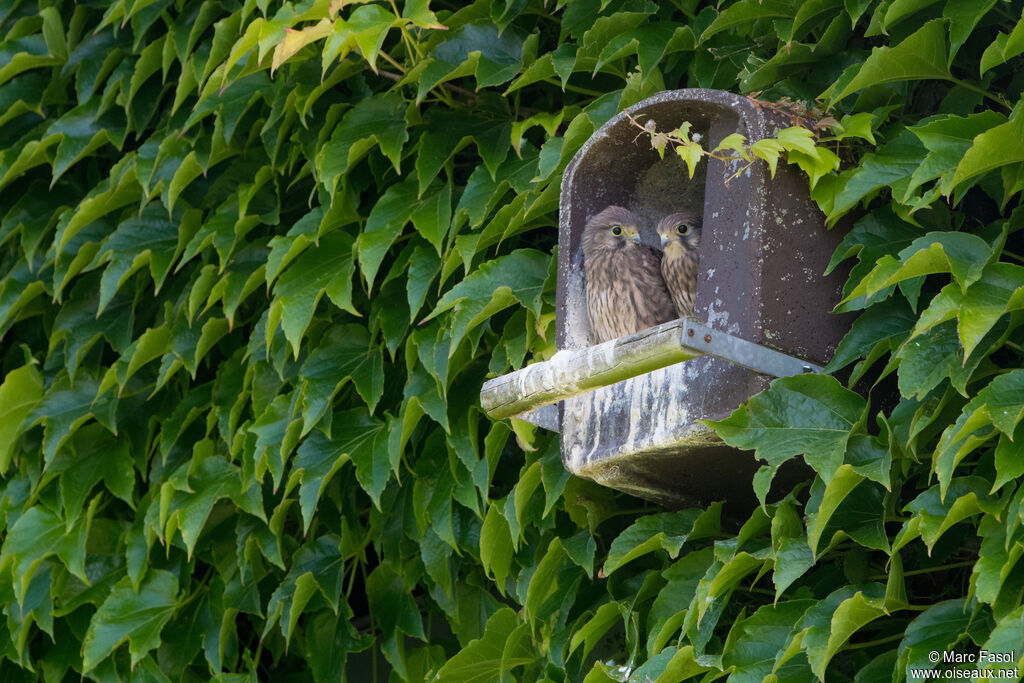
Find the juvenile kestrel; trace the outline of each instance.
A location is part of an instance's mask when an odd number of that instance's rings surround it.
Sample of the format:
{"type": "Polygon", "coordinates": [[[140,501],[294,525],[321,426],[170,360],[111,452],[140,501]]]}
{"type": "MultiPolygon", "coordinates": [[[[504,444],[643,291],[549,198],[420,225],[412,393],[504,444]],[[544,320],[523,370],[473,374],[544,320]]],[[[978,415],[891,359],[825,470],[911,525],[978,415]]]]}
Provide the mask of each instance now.
{"type": "Polygon", "coordinates": [[[634,333],[652,326],[675,319],[677,315],[661,274],[660,253],[640,242],[639,217],[623,207],[609,206],[592,218],[586,225],[583,235],[584,265],[586,276],[586,298],[593,343],[599,343],[634,333]]]}
{"type": "Polygon", "coordinates": [[[701,236],[701,227],[699,219],[692,212],[680,212],[667,215],[658,224],[657,229],[665,252],[661,262],[661,273],[679,316],[693,315],[693,310],[698,270],[698,255],[697,250],[701,236]]]}

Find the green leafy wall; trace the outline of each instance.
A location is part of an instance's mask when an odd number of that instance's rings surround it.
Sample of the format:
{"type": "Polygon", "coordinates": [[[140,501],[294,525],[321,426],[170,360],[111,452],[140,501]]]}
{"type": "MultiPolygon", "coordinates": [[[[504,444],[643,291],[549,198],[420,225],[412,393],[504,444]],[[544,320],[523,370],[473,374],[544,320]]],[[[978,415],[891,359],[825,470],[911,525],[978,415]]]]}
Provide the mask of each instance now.
{"type": "Polygon", "coordinates": [[[7,0],[0,19],[0,680],[419,680],[468,681],[899,680],[943,648],[1024,653],[1024,566],[1021,335],[1024,286],[1017,205],[1024,184],[1023,3],[998,0],[742,0],[731,2],[621,0],[426,2],[139,0],[35,3],[7,0]],[[853,265],[841,310],[863,311],[831,363],[839,375],[783,379],[717,427],[722,437],[768,462],[753,484],[763,490],[778,464],[804,453],[814,479],[737,521],[720,507],[668,513],[564,473],[551,435],[483,417],[476,400],[484,379],[554,353],[554,250],[560,171],[589,135],[619,110],[665,88],[705,87],[820,103],[836,121],[872,121],[865,144],[838,127],[828,149],[842,164],[815,180],[813,195],[833,223],[845,215],[852,226],[833,260],[853,265]]]}

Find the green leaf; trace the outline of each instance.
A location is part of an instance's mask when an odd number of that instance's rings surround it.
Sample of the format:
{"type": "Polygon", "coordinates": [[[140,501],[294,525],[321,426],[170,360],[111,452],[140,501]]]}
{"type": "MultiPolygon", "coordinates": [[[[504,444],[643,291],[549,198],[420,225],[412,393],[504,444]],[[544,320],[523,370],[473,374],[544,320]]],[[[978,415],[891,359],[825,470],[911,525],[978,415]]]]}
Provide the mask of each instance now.
{"type": "Polygon", "coordinates": [[[32,506],[9,528],[0,553],[0,568],[5,572],[9,571],[14,588],[14,598],[20,603],[24,602],[26,593],[36,572],[48,557],[55,555],[64,563],[70,573],[83,581],[87,580],[84,567],[85,555],[85,544],[96,500],[95,498],[88,515],[71,528],[53,513],[39,506],[32,506]]]}
{"type": "MultiPolygon", "coordinates": [[[[476,21],[465,25],[451,32],[449,36],[435,47],[431,54],[448,72],[444,78],[448,79],[456,66],[463,65],[468,72],[475,75],[478,89],[501,84],[511,80],[519,71],[522,66],[523,36],[519,31],[511,27],[503,31],[490,22],[476,21]]],[[[426,83],[421,82],[421,91],[426,83]]]]}
{"type": "Polygon", "coordinates": [[[416,211],[417,207],[416,181],[413,177],[403,182],[390,186],[376,203],[371,211],[364,229],[359,236],[357,245],[359,265],[367,284],[371,289],[381,263],[387,251],[399,236],[416,211]]]}
{"type": "Polygon", "coordinates": [[[93,99],[81,106],[71,110],[55,121],[49,127],[45,141],[56,135],[60,141],[53,163],[51,186],[73,165],[106,143],[110,143],[119,148],[124,144],[125,130],[124,116],[112,111],[99,115],[99,100],[93,99]]]}
{"type": "MultiPolygon", "coordinates": [[[[859,628],[884,613],[881,606],[884,599],[884,588],[878,584],[868,584],[862,587],[846,586],[835,591],[826,598],[809,608],[793,629],[793,635],[798,637],[816,676],[823,679],[826,666],[840,646],[859,628]]],[[[776,667],[780,666],[791,653],[791,647],[781,651],[776,661],[776,667]]]]}
{"type": "Polygon", "coordinates": [[[255,516],[265,519],[261,493],[259,487],[246,485],[241,476],[241,469],[222,458],[214,456],[205,458],[193,467],[186,485],[175,491],[170,482],[166,483],[161,491],[161,525],[167,538],[171,538],[175,529],[180,530],[188,555],[192,556],[200,533],[207,521],[216,502],[226,498],[234,501],[239,508],[255,516]]]}
{"type": "Polygon", "coordinates": [[[499,311],[517,303],[539,315],[543,288],[547,275],[549,256],[531,249],[519,249],[508,255],[486,262],[445,293],[425,321],[453,308],[452,323],[452,337],[449,355],[453,355],[464,335],[499,311]]]}
{"type": "MultiPolygon", "coordinates": [[[[889,207],[876,210],[859,220],[845,237],[836,249],[826,269],[826,274],[831,273],[839,263],[854,256],[859,259],[860,265],[851,272],[850,281],[854,283],[861,279],[857,276],[858,268],[865,268],[868,273],[882,255],[896,255],[920,235],[920,231],[896,216],[889,207]]],[[[868,164],[868,159],[864,159],[864,164],[868,164]]]]}
{"type": "Polygon", "coordinates": [[[43,423],[45,427],[43,443],[43,454],[47,461],[52,460],[58,449],[81,425],[91,418],[96,418],[108,428],[112,427],[117,401],[108,394],[98,396],[99,381],[90,377],[80,377],[73,383],[62,373],[51,385],[41,400],[27,418],[29,424],[43,423]]]}
{"type": "Polygon", "coordinates": [[[308,249],[281,275],[273,289],[275,298],[271,305],[271,311],[279,316],[282,328],[297,359],[299,355],[301,340],[312,318],[318,302],[325,292],[335,305],[358,316],[351,300],[352,275],[354,271],[353,252],[354,241],[351,235],[341,230],[330,233],[322,238],[318,247],[308,249]]]}
{"type": "Polygon", "coordinates": [[[271,250],[266,262],[266,279],[268,284],[272,284],[283,269],[308,247],[315,243],[325,218],[325,212],[323,207],[314,207],[311,211],[296,221],[284,236],[278,236],[271,239],[269,243],[271,250]]]}
{"type": "Polygon", "coordinates": [[[331,478],[350,458],[349,454],[343,452],[344,446],[330,439],[322,432],[318,430],[311,432],[298,448],[289,479],[288,488],[293,487],[296,477],[301,484],[299,496],[300,508],[303,517],[304,531],[308,531],[317,504],[331,478]]]}
{"type": "MultiPolygon", "coordinates": [[[[776,655],[785,646],[793,626],[816,601],[810,600],[793,600],[760,607],[749,618],[737,620],[729,631],[722,659],[723,667],[734,667],[729,679],[740,683],[759,683],[767,676],[773,672],[776,655]]],[[[807,665],[805,661],[802,668],[806,671],[803,676],[792,666],[788,667],[785,676],[786,681],[809,680],[807,665]]]]}
{"type": "Polygon", "coordinates": [[[1006,434],[1001,434],[994,452],[994,460],[997,476],[992,485],[992,490],[996,491],[1007,483],[1018,480],[1024,473],[1024,441],[1013,442],[1006,434]]]}
{"type": "Polygon", "coordinates": [[[694,599],[695,613],[687,616],[687,624],[697,625],[696,632],[692,629],[687,633],[696,646],[704,647],[711,635],[710,629],[714,628],[732,594],[743,579],[753,573],[761,573],[771,566],[770,550],[764,549],[752,554],[744,551],[737,552],[726,560],[714,563],[701,583],[694,599]]]}
{"type": "Polygon", "coordinates": [[[852,93],[867,87],[890,82],[925,79],[951,79],[947,62],[945,20],[932,20],[895,46],[875,48],[852,80],[838,93],[830,95],[830,102],[835,103],[852,93]]]}
{"type": "Polygon", "coordinates": [[[353,614],[347,604],[343,603],[337,615],[329,611],[318,611],[311,620],[310,626],[306,631],[306,636],[309,640],[311,653],[310,662],[313,674],[318,680],[328,680],[331,674],[345,669],[347,655],[365,650],[371,646],[373,640],[366,634],[360,634],[352,625],[351,621],[353,614]]]}
{"type": "Polygon", "coordinates": [[[776,600],[798,579],[806,573],[813,565],[815,560],[814,553],[810,546],[806,534],[796,537],[787,537],[782,539],[776,552],[773,580],[775,587],[776,600]]]}
{"type": "Polygon", "coordinates": [[[507,639],[503,648],[501,664],[499,672],[502,676],[516,668],[534,663],[538,658],[537,649],[531,636],[530,626],[526,624],[520,624],[512,632],[507,639]]]}
{"type": "Polygon", "coordinates": [[[913,499],[905,508],[917,519],[904,524],[904,529],[895,542],[898,548],[919,535],[929,551],[947,531],[957,523],[986,511],[996,513],[1000,503],[989,494],[989,483],[979,476],[955,478],[945,486],[934,485],[913,499]]]}
{"type": "Polygon", "coordinates": [[[991,514],[986,514],[982,518],[977,530],[982,539],[981,551],[972,571],[970,593],[980,601],[991,604],[995,604],[1014,567],[1024,552],[1024,547],[1009,537],[1007,526],[1000,520],[991,514]]]}
{"type": "Polygon", "coordinates": [[[659,592],[648,612],[647,625],[650,635],[648,642],[648,655],[660,651],[679,630],[685,620],[700,581],[707,573],[714,560],[713,550],[709,547],[687,553],[661,573],[667,583],[659,592]]]}
{"type": "Polygon", "coordinates": [[[160,632],[173,615],[177,602],[178,580],[174,574],[160,569],[150,569],[137,592],[132,587],[127,576],[116,584],[90,621],[82,646],[83,666],[86,672],[93,670],[122,643],[128,640],[132,664],[139,662],[147,652],[160,646],[160,632]]]}
{"type": "Polygon", "coordinates": [[[508,523],[502,515],[498,505],[490,505],[488,509],[480,533],[480,557],[484,571],[493,576],[496,587],[504,596],[505,588],[505,583],[510,571],[514,547],[508,523]]]}
{"type": "Polygon", "coordinates": [[[1006,263],[992,263],[986,267],[980,279],[969,287],[965,293],[954,284],[948,285],[935,297],[921,316],[914,331],[914,336],[954,317],[958,318],[958,331],[965,357],[969,357],[1004,314],[1022,306],[1024,290],[1024,268],[1006,263]]]}
{"type": "MultiPolygon", "coordinates": [[[[828,481],[841,465],[848,440],[865,407],[863,398],[841,386],[834,378],[821,375],[803,375],[774,380],[768,390],[756,395],[745,405],[740,406],[731,416],[721,421],[704,421],[729,445],[738,448],[755,450],[755,457],[765,460],[772,472],[788,459],[803,453],[806,462],[828,481]]],[[[767,487],[757,492],[762,501],[767,487]]]]}
{"type": "Polygon", "coordinates": [[[14,453],[14,448],[21,431],[22,423],[43,396],[43,379],[38,369],[33,364],[26,364],[7,373],[0,385],[0,473],[6,472],[14,453]]]}
{"type": "Polygon", "coordinates": [[[840,187],[826,210],[828,214],[827,225],[831,226],[859,202],[882,188],[892,187],[909,178],[919,169],[928,150],[912,132],[905,130],[873,153],[866,154],[858,166],[843,172],[839,177],[840,187]]]}
{"type": "Polygon", "coordinates": [[[832,359],[826,367],[826,372],[834,372],[848,365],[859,358],[865,358],[877,348],[883,347],[887,350],[894,350],[910,333],[918,319],[904,298],[891,298],[870,307],[854,321],[850,329],[840,342],[832,359]]]}
{"type": "Polygon", "coordinates": [[[442,253],[442,248],[449,231],[449,227],[451,220],[451,184],[445,183],[440,190],[426,199],[416,207],[411,216],[414,227],[425,239],[433,245],[439,257],[442,253]]]}
{"type": "Polygon", "coordinates": [[[319,593],[333,610],[338,611],[340,597],[343,590],[344,566],[337,535],[323,535],[302,546],[294,555],[289,572],[272,596],[267,607],[268,618],[264,626],[263,637],[267,635],[274,624],[279,620],[282,633],[287,641],[291,639],[299,617],[315,594],[319,593]]]}
{"type": "Polygon", "coordinates": [[[1021,659],[1024,655],[1017,655],[1014,661],[999,660],[1011,653],[1019,653],[1024,652],[1024,606],[1019,606],[1009,614],[1000,619],[982,646],[980,650],[993,654],[991,658],[979,658],[978,665],[978,670],[995,672],[1000,670],[1009,668],[1010,663],[1020,669],[1021,659]]]}
{"type": "Polygon", "coordinates": [[[965,152],[957,165],[951,184],[955,189],[976,176],[1009,164],[1024,161],[1024,117],[1015,114],[1005,123],[991,128],[975,137],[971,145],[965,152]]]}
{"type": "Polygon", "coordinates": [[[958,3],[947,3],[943,9],[943,16],[949,20],[950,42],[950,53],[949,60],[951,64],[956,56],[960,47],[965,43],[979,22],[996,3],[996,0],[966,0],[958,3]]]}
{"type": "Polygon", "coordinates": [[[827,139],[840,141],[855,137],[863,139],[873,144],[877,143],[872,128],[873,122],[877,119],[876,115],[865,112],[860,112],[855,114],[850,114],[843,116],[841,121],[832,127],[834,135],[827,139]]]}
{"type": "Polygon", "coordinates": [[[919,615],[907,626],[904,638],[900,643],[898,665],[903,672],[910,669],[933,670],[937,664],[929,659],[929,655],[933,652],[941,653],[948,650],[966,635],[972,620],[972,613],[963,599],[952,599],[935,603],[919,615]]]}
{"type": "Polygon", "coordinates": [[[574,652],[581,644],[585,645],[581,656],[586,657],[592,649],[615,623],[622,620],[622,607],[616,602],[605,602],[592,614],[587,613],[585,623],[575,630],[569,645],[569,653],[574,652]]]}
{"type": "Polygon", "coordinates": [[[388,428],[387,424],[373,418],[364,410],[358,409],[336,413],[332,419],[332,442],[337,450],[335,458],[347,453],[355,465],[357,481],[379,508],[381,494],[390,476],[391,466],[387,458],[388,428]]]}
{"type": "Polygon", "coordinates": [[[275,489],[282,480],[285,464],[297,442],[299,422],[294,418],[292,397],[286,394],[279,394],[267,405],[248,430],[257,438],[251,449],[251,460],[247,458],[243,465],[243,478],[254,477],[257,481],[262,482],[267,472],[271,474],[275,489]]]}
{"type": "Polygon", "coordinates": [[[104,243],[95,257],[90,267],[106,264],[100,284],[99,307],[97,313],[101,313],[127,278],[139,268],[148,265],[153,280],[155,291],[159,290],[177,255],[178,231],[182,219],[180,214],[173,220],[159,203],[150,203],[138,216],[134,216],[119,224],[117,229],[104,243]]]}
{"type": "Polygon", "coordinates": [[[832,480],[825,486],[818,479],[812,484],[811,497],[807,505],[807,520],[808,542],[817,557],[823,551],[822,542],[828,547],[844,535],[866,547],[889,552],[889,542],[884,526],[885,515],[882,501],[887,493],[884,487],[861,476],[849,465],[845,464],[840,466],[832,480]]]}
{"type": "Polygon", "coordinates": [[[444,27],[438,21],[434,12],[429,10],[427,0],[406,0],[402,10],[401,16],[416,25],[422,28],[428,28],[439,29],[444,27]]]}
{"type": "Polygon", "coordinates": [[[845,646],[850,637],[866,625],[886,614],[884,598],[875,596],[869,598],[859,591],[851,597],[843,601],[833,613],[827,644],[822,657],[814,648],[808,646],[808,657],[815,672],[821,678],[829,661],[845,646]]]}
{"type": "Polygon", "coordinates": [[[611,544],[603,568],[603,573],[607,576],[630,561],[647,553],[662,549],[666,550],[670,558],[676,558],[683,544],[691,537],[695,540],[718,531],[718,516],[721,510],[721,504],[715,504],[708,511],[694,510],[684,510],[674,513],[663,513],[643,517],[619,534],[611,544]]]}
{"type": "Polygon", "coordinates": [[[453,155],[471,141],[475,143],[478,154],[483,163],[477,170],[485,174],[485,178],[474,172],[467,183],[465,192],[459,203],[459,207],[473,207],[478,211],[485,205],[501,198],[493,195],[498,191],[499,183],[509,173],[522,173],[525,165],[532,172],[536,167],[536,158],[529,155],[529,149],[521,151],[522,161],[512,160],[505,163],[511,144],[510,135],[513,125],[505,119],[492,119],[466,115],[457,112],[439,111],[432,114],[426,130],[421,136],[416,164],[416,169],[419,182],[419,194],[423,193],[453,155]],[[480,182],[485,186],[478,189],[480,182]]]}
{"type": "Polygon", "coordinates": [[[422,620],[414,599],[403,584],[403,578],[387,565],[380,565],[367,577],[366,590],[371,610],[383,633],[392,634],[400,631],[409,636],[425,640],[426,638],[422,625],[422,620]]]}
{"type": "Polygon", "coordinates": [[[870,296],[890,286],[912,278],[938,273],[950,273],[963,292],[981,278],[986,266],[994,257],[992,247],[978,236],[965,233],[951,232],[931,232],[915,240],[899,252],[899,260],[889,257],[883,257],[872,271],[847,295],[845,301],[863,295],[870,296]]]}
{"type": "Polygon", "coordinates": [[[440,271],[441,261],[434,251],[423,245],[418,245],[412,252],[407,273],[407,296],[410,313],[410,322],[415,321],[419,312],[426,300],[432,283],[440,271]]]}
{"type": "Polygon", "coordinates": [[[528,639],[511,637],[517,630],[519,622],[514,611],[504,606],[489,617],[483,636],[472,641],[442,667],[437,674],[437,683],[483,683],[487,681],[503,680],[502,672],[512,667],[532,662],[536,656],[532,646],[528,639]],[[506,646],[510,642],[514,649],[506,653],[506,646]]]}
{"type": "Polygon", "coordinates": [[[756,141],[750,145],[751,151],[756,158],[764,159],[768,163],[771,177],[774,178],[777,167],[778,160],[784,149],[782,145],[779,141],[769,138],[766,138],[756,141]]]}
{"type": "Polygon", "coordinates": [[[723,31],[735,29],[763,19],[780,19],[793,18],[796,13],[794,4],[785,0],[765,0],[761,3],[757,0],[741,0],[719,13],[715,19],[700,35],[700,40],[703,44],[711,37],[723,31]]]}
{"type": "Polygon", "coordinates": [[[883,485],[886,489],[891,490],[891,476],[892,454],[889,449],[887,440],[876,437],[869,437],[865,435],[853,435],[850,440],[844,462],[849,465],[859,475],[883,485]]]}
{"type": "Polygon", "coordinates": [[[980,60],[980,74],[983,74],[992,68],[1006,62],[1024,51],[1024,17],[1016,23],[1016,24],[1009,34],[1000,32],[992,43],[986,49],[980,60]]]}
{"type": "Polygon", "coordinates": [[[887,30],[909,16],[933,4],[937,0],[895,0],[889,7],[885,14],[883,21],[883,29],[887,30]]]}
{"type": "Polygon", "coordinates": [[[906,341],[896,355],[899,365],[899,388],[902,395],[909,398],[915,396],[922,398],[947,378],[951,379],[953,385],[959,392],[964,393],[966,384],[985,355],[976,353],[965,360],[960,344],[955,323],[949,321],[937,326],[920,336],[906,341]]]}
{"type": "Polygon", "coordinates": [[[570,586],[558,583],[562,576],[562,571],[569,562],[569,558],[560,539],[556,537],[549,545],[543,557],[536,566],[536,571],[530,578],[524,605],[526,615],[530,620],[543,621],[564,601],[570,586]]]}
{"type": "Polygon", "coordinates": [[[316,164],[320,180],[332,194],[337,190],[339,176],[345,175],[372,147],[379,146],[382,152],[392,163],[398,173],[402,147],[409,138],[405,114],[405,101],[396,93],[375,95],[361,100],[357,105],[347,112],[330,137],[317,154],[316,164]]]}
{"type": "Polygon", "coordinates": [[[93,424],[78,430],[71,441],[70,448],[63,449],[48,470],[49,475],[59,475],[61,498],[67,526],[69,530],[78,520],[86,508],[86,501],[95,484],[102,481],[110,492],[134,508],[133,492],[135,485],[135,470],[127,441],[119,441],[99,425],[93,424]]]}
{"type": "Polygon", "coordinates": [[[366,5],[358,8],[349,16],[346,27],[351,33],[364,57],[371,67],[376,71],[376,59],[388,31],[396,21],[395,15],[378,5],[366,5]]]}
{"type": "MultiPolygon", "coordinates": [[[[183,125],[186,131],[205,118],[213,114],[222,127],[221,132],[224,142],[230,142],[239,122],[248,109],[258,102],[264,92],[270,89],[271,83],[267,75],[262,72],[248,74],[232,82],[222,92],[212,81],[204,84],[205,96],[200,99],[183,125]]],[[[230,34],[231,17],[217,23],[226,31],[217,31],[221,37],[230,40],[236,37],[230,34]]],[[[212,73],[193,74],[200,82],[212,73]]],[[[178,97],[189,94],[187,90],[179,87],[178,97]]],[[[207,62],[208,67],[212,66],[211,62],[207,62]]],[[[225,55],[228,48],[225,44],[225,55]]]]}
{"type": "Polygon", "coordinates": [[[301,383],[303,407],[303,434],[308,433],[321,419],[326,412],[332,400],[346,383],[351,381],[372,414],[382,395],[384,386],[384,369],[381,349],[371,339],[365,327],[357,324],[335,325],[324,335],[316,348],[312,350],[298,372],[301,383]]]}
{"type": "Polygon", "coordinates": [[[835,511],[852,491],[864,482],[864,478],[853,470],[850,465],[841,465],[837,470],[835,475],[824,488],[820,503],[813,512],[809,511],[807,517],[808,540],[810,548],[817,552],[825,530],[835,511]]]}
{"type": "Polygon", "coordinates": [[[919,168],[915,170],[901,200],[905,203],[909,202],[915,189],[930,180],[940,178],[939,188],[943,195],[951,196],[953,188],[953,174],[976,136],[1005,121],[1004,117],[992,111],[988,111],[964,117],[952,115],[934,119],[923,125],[913,127],[909,129],[918,137],[929,151],[919,168]]]}
{"type": "Polygon", "coordinates": [[[26,70],[60,64],[62,60],[58,57],[52,55],[42,35],[23,38],[10,38],[4,41],[0,45],[3,49],[4,64],[0,69],[0,85],[26,70]]]}
{"type": "Polygon", "coordinates": [[[986,386],[978,392],[978,400],[983,403],[986,412],[995,426],[1006,435],[1013,439],[1017,427],[1024,415],[1024,370],[1017,369],[996,377],[986,386]]]}
{"type": "Polygon", "coordinates": [[[965,406],[963,412],[954,423],[944,430],[936,449],[933,464],[935,473],[944,492],[957,465],[968,455],[981,445],[987,442],[996,432],[984,413],[978,410],[979,399],[974,399],[965,406]]]}

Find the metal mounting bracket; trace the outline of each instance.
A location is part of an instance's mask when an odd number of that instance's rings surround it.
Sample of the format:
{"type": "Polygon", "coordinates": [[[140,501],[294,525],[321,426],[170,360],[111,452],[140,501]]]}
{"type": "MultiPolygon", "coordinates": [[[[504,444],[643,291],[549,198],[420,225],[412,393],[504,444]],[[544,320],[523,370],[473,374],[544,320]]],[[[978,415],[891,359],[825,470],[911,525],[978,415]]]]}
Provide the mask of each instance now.
{"type": "Polygon", "coordinates": [[[717,331],[694,319],[686,318],[683,333],[682,344],[692,350],[711,355],[762,374],[778,377],[809,373],[819,373],[823,370],[821,366],[723,332],[717,331]]]}

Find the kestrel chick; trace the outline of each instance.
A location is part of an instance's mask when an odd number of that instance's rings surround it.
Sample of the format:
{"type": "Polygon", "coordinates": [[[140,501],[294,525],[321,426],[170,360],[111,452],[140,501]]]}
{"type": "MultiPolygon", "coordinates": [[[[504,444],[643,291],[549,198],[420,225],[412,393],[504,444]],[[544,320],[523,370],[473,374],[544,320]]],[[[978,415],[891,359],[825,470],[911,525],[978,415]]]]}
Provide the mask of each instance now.
{"type": "Polygon", "coordinates": [[[586,290],[587,308],[594,344],[634,333],[677,317],[669,294],[661,275],[660,254],[655,250],[640,243],[639,218],[629,210],[618,206],[608,206],[587,223],[583,234],[584,266],[586,274],[586,290]]]}
{"type": "Polygon", "coordinates": [[[666,216],[658,224],[657,229],[665,252],[661,262],[661,273],[679,316],[693,315],[698,269],[698,255],[697,250],[701,236],[701,227],[699,219],[692,212],[678,212],[666,216]]]}

